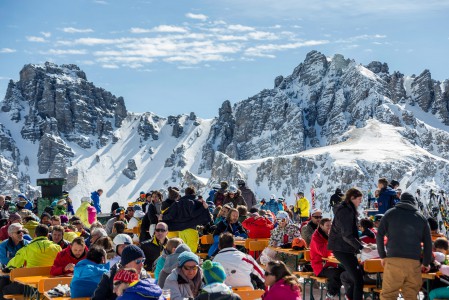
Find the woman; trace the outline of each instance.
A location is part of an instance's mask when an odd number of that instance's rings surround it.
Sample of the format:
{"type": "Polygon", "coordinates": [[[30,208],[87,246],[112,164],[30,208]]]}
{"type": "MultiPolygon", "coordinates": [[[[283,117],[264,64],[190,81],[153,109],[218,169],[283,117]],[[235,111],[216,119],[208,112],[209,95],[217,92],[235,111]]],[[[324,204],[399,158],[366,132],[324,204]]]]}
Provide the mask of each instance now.
{"type": "Polygon", "coordinates": [[[265,280],[266,292],[262,296],[262,300],[280,300],[278,299],[300,300],[302,299],[301,294],[301,286],[296,276],[295,276],[290,272],[285,264],[281,261],[272,261],[267,264],[265,271],[265,280]]]}
{"type": "Polygon", "coordinates": [[[147,278],[139,280],[138,272],[133,268],[126,268],[120,270],[115,274],[113,284],[114,288],[114,293],[118,296],[117,299],[122,300],[155,299],[161,300],[165,300],[165,297],[162,296],[162,289],[147,278]]]}
{"type": "Polygon", "coordinates": [[[291,222],[288,213],[284,211],[280,211],[276,216],[277,221],[277,225],[271,232],[270,242],[270,246],[278,247],[280,246],[287,245],[292,243],[294,238],[301,238],[300,230],[299,226],[291,222]]]}
{"type": "Polygon", "coordinates": [[[244,238],[248,238],[247,234],[245,230],[242,226],[240,222],[238,222],[239,216],[238,210],[232,207],[229,211],[227,218],[219,223],[213,234],[214,238],[214,242],[210,248],[208,252],[209,257],[214,256],[218,250],[218,246],[219,240],[220,235],[225,232],[231,232],[234,236],[244,238]]]}
{"type": "Polygon", "coordinates": [[[185,298],[194,298],[198,296],[200,292],[202,285],[203,274],[201,269],[199,266],[199,259],[197,255],[189,251],[185,251],[179,255],[178,260],[178,267],[172,271],[170,275],[167,278],[164,285],[164,289],[170,289],[171,300],[182,300],[185,298]]]}
{"type": "Polygon", "coordinates": [[[238,205],[242,205],[246,206],[246,202],[241,195],[240,189],[239,191],[236,186],[232,185],[231,185],[224,199],[223,204],[224,205],[228,204],[232,206],[230,207],[237,208],[238,205]]]}
{"type": "Polygon", "coordinates": [[[328,235],[331,228],[331,220],[328,218],[322,218],[317,229],[312,235],[310,246],[310,250],[311,264],[313,271],[316,276],[328,278],[328,290],[326,295],[326,299],[330,299],[339,293],[342,284],[340,276],[344,269],[339,268],[337,264],[323,261],[323,258],[326,258],[332,255],[331,251],[327,249],[328,245],[328,235]]]}
{"type": "MultiPolygon", "coordinates": [[[[358,217],[357,209],[362,200],[362,194],[360,190],[356,188],[351,188],[345,193],[344,201],[334,207],[333,211],[335,217],[330,232],[328,242],[328,249],[333,251],[334,255],[344,267],[350,280],[348,289],[346,291],[346,295],[352,300],[359,300],[363,299],[363,274],[356,255],[365,247],[360,241],[358,236],[357,215],[358,217]]],[[[366,253],[371,250],[367,247],[366,253]]]]}

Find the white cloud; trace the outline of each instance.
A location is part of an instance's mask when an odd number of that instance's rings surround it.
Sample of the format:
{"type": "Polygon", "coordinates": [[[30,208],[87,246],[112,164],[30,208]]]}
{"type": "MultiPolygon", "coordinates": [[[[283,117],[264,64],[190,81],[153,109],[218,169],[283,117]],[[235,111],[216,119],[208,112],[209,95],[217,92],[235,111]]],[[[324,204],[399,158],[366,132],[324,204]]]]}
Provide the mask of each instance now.
{"type": "Polygon", "coordinates": [[[77,50],[79,49],[51,49],[45,52],[41,52],[41,54],[45,54],[60,55],[83,55],[87,54],[87,51],[83,49],[77,50]]]}
{"type": "Polygon", "coordinates": [[[148,33],[152,31],[150,29],[138,28],[137,28],[134,27],[129,30],[131,31],[129,32],[138,34],[143,33],[148,33]]]}
{"type": "Polygon", "coordinates": [[[229,30],[242,32],[247,31],[254,31],[255,29],[254,27],[246,26],[238,24],[234,25],[229,25],[228,28],[229,30]]]}
{"type": "Polygon", "coordinates": [[[167,32],[180,33],[184,33],[188,32],[185,28],[176,26],[164,25],[159,25],[161,26],[154,27],[152,31],[159,32],[167,32]]]}
{"type": "Polygon", "coordinates": [[[252,32],[248,33],[248,37],[252,39],[259,40],[274,40],[278,39],[278,36],[276,34],[269,32],[255,31],[257,32],[252,32]]]}
{"type": "Polygon", "coordinates": [[[46,38],[47,38],[51,37],[51,32],[39,32],[46,38]]]}
{"type": "Polygon", "coordinates": [[[188,18],[197,20],[206,21],[208,18],[209,17],[203,14],[197,14],[191,13],[187,13],[185,16],[188,18]]]}
{"type": "Polygon", "coordinates": [[[108,69],[118,69],[119,67],[118,65],[112,64],[103,64],[102,67],[108,69]]]}
{"type": "Polygon", "coordinates": [[[329,41],[325,40],[310,40],[308,41],[298,42],[294,43],[280,44],[271,44],[261,45],[249,48],[245,50],[245,55],[251,56],[268,57],[274,57],[274,54],[268,54],[275,51],[279,51],[295,49],[303,47],[307,47],[321,45],[329,43],[329,41]]]}
{"type": "Polygon", "coordinates": [[[70,33],[90,33],[95,31],[92,29],[86,28],[88,29],[82,29],[71,27],[66,27],[62,29],[63,32],[70,33]]]}
{"type": "Polygon", "coordinates": [[[17,51],[15,49],[7,48],[1,48],[0,51],[0,53],[13,53],[17,51]]]}
{"type": "Polygon", "coordinates": [[[32,42],[36,42],[43,43],[47,41],[45,39],[41,37],[31,36],[26,36],[27,41],[32,42]]]}

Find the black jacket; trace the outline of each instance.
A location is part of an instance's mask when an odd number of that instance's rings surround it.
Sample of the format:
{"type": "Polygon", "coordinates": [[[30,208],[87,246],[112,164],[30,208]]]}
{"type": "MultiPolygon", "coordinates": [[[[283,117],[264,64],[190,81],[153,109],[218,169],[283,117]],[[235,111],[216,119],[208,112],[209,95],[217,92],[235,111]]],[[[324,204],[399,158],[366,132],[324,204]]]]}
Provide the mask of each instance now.
{"type": "Polygon", "coordinates": [[[387,211],[380,223],[376,239],[378,251],[381,258],[390,257],[396,257],[413,259],[417,260],[421,260],[421,242],[424,246],[423,255],[423,265],[427,267],[430,263],[432,255],[432,244],[429,225],[426,219],[417,209],[414,205],[400,201],[396,206],[387,211]],[[385,234],[388,238],[387,247],[387,254],[384,247],[384,238],[385,234]]]}
{"type": "Polygon", "coordinates": [[[163,213],[162,220],[164,222],[168,225],[170,231],[180,231],[191,228],[192,229],[196,229],[196,226],[206,224],[212,221],[212,216],[209,211],[206,207],[205,209],[201,201],[196,200],[195,195],[188,195],[181,197],[178,201],[174,203],[163,213]]]}
{"type": "Polygon", "coordinates": [[[151,202],[148,207],[148,211],[142,219],[142,220],[139,239],[140,242],[150,239],[151,237],[149,233],[149,229],[152,224],[156,225],[158,222],[157,211],[155,205],[151,202]]]}
{"type": "Polygon", "coordinates": [[[228,223],[227,220],[222,220],[222,221],[218,223],[216,228],[213,234],[215,236],[220,235],[225,232],[227,232],[231,233],[235,236],[242,236],[242,234],[246,234],[246,231],[242,226],[240,222],[237,222],[235,225],[235,230],[233,229],[232,224],[228,223]]]}
{"type": "Polygon", "coordinates": [[[329,205],[333,208],[335,205],[339,204],[342,200],[342,198],[343,194],[338,194],[336,193],[331,196],[329,205]]]}
{"type": "Polygon", "coordinates": [[[156,259],[160,256],[163,250],[167,243],[168,239],[166,237],[163,245],[162,243],[161,245],[154,235],[153,239],[149,239],[145,241],[141,242],[140,248],[142,249],[145,255],[145,264],[144,266],[145,270],[146,270],[151,272],[153,268],[153,264],[156,259]]]}
{"type": "Polygon", "coordinates": [[[359,239],[358,233],[357,220],[357,214],[356,209],[352,202],[347,203],[343,202],[334,207],[334,218],[329,236],[328,243],[328,249],[330,250],[351,253],[358,253],[363,247],[359,239]]]}

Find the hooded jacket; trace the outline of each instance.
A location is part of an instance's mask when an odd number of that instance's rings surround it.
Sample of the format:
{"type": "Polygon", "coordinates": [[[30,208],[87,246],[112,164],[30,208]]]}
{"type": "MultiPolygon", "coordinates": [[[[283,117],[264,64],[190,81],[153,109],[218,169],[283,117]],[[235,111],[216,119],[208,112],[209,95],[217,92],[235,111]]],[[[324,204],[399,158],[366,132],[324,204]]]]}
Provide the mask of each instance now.
{"type": "Polygon", "coordinates": [[[285,283],[284,279],[280,279],[274,284],[262,295],[262,299],[265,300],[277,300],[281,299],[290,300],[300,300],[302,299],[301,295],[301,291],[299,287],[294,287],[293,290],[290,285],[285,283]]]}
{"type": "Polygon", "coordinates": [[[275,199],[270,199],[269,201],[261,206],[261,209],[271,211],[276,216],[279,211],[283,211],[283,205],[280,203],[275,199]]]}
{"type": "Polygon", "coordinates": [[[27,246],[22,248],[16,253],[15,257],[11,259],[7,265],[8,268],[19,268],[24,266],[28,267],[47,266],[52,266],[55,259],[58,253],[62,250],[60,246],[48,240],[47,237],[35,237],[27,246]]]}
{"type": "Polygon", "coordinates": [[[300,213],[300,217],[304,218],[308,218],[309,216],[310,204],[308,200],[304,197],[302,197],[298,199],[295,204],[294,210],[296,213],[300,213]]]}
{"type": "Polygon", "coordinates": [[[188,280],[182,273],[181,267],[176,267],[167,278],[163,289],[170,289],[170,300],[182,300],[185,298],[194,298],[198,295],[202,285],[202,279],[203,277],[201,268],[198,268],[198,271],[196,275],[192,280],[188,280]],[[192,291],[191,285],[195,286],[197,293],[193,290],[192,291]]]}
{"type": "Polygon", "coordinates": [[[334,218],[329,236],[328,243],[328,249],[333,251],[337,251],[349,253],[358,253],[363,247],[359,239],[358,233],[357,220],[357,214],[355,206],[352,202],[347,203],[343,202],[334,207],[334,218]]]}
{"type": "Polygon", "coordinates": [[[100,197],[100,196],[98,192],[99,191],[95,191],[91,193],[91,198],[94,206],[98,214],[102,213],[101,212],[100,197]]]}
{"type": "Polygon", "coordinates": [[[77,210],[75,214],[77,216],[78,216],[84,225],[85,227],[89,228],[90,226],[90,224],[88,220],[88,213],[87,208],[91,206],[92,205],[88,202],[82,202],[80,206],[77,210]]]}
{"type": "Polygon", "coordinates": [[[153,300],[166,300],[162,295],[162,290],[159,286],[154,283],[149,279],[144,279],[130,284],[128,288],[124,290],[122,296],[118,297],[117,296],[117,300],[146,300],[144,299],[153,300]]]}
{"type": "Polygon", "coordinates": [[[0,263],[4,265],[7,265],[10,260],[16,255],[17,251],[28,244],[30,242],[24,239],[16,245],[14,243],[11,238],[9,238],[0,243],[0,263]]]}
{"type": "Polygon", "coordinates": [[[71,296],[72,298],[87,297],[92,297],[97,286],[102,278],[103,274],[109,272],[109,264],[98,264],[94,262],[87,259],[84,259],[77,264],[74,269],[74,274],[70,286],[71,296]]]}
{"type": "Polygon", "coordinates": [[[62,251],[58,253],[55,259],[52,267],[50,271],[51,276],[56,276],[73,273],[71,272],[73,271],[65,271],[64,268],[70,263],[76,264],[80,261],[86,258],[87,253],[89,249],[85,246],[84,252],[79,259],[72,255],[71,249],[72,245],[70,245],[62,251]]]}
{"type": "Polygon", "coordinates": [[[406,199],[410,196],[414,199],[409,193],[406,192],[401,195],[401,201],[393,208],[388,211],[381,220],[376,238],[378,252],[381,258],[390,257],[395,257],[412,259],[417,260],[421,260],[421,252],[423,255],[422,265],[426,266],[430,265],[432,254],[432,244],[429,225],[426,219],[418,210],[416,206],[416,201],[406,199]],[[388,240],[386,246],[386,252],[384,246],[384,236],[388,235],[388,240]],[[423,252],[421,247],[421,243],[423,243],[423,252]]]}
{"type": "Polygon", "coordinates": [[[334,263],[327,262],[323,263],[323,258],[329,257],[333,252],[327,249],[328,244],[328,240],[325,235],[322,234],[321,230],[318,229],[313,233],[309,247],[310,249],[311,265],[314,273],[317,277],[325,267],[332,267],[336,268],[338,265],[334,263]]]}
{"type": "Polygon", "coordinates": [[[385,214],[386,211],[394,206],[394,200],[396,197],[396,191],[389,186],[385,188],[380,190],[379,196],[377,200],[378,204],[378,214],[385,214]]]}
{"type": "Polygon", "coordinates": [[[246,203],[248,210],[249,211],[253,206],[257,205],[257,201],[253,191],[245,186],[239,186],[239,188],[241,192],[243,198],[246,203]]]}

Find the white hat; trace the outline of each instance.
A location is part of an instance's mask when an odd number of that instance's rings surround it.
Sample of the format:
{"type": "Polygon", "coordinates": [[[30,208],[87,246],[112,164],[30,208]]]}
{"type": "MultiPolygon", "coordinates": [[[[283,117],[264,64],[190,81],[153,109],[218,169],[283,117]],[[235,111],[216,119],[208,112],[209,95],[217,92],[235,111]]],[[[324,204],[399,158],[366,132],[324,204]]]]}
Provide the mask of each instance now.
{"type": "Polygon", "coordinates": [[[235,185],[231,185],[229,188],[228,192],[231,193],[235,194],[235,192],[236,194],[238,190],[236,186],[235,185]]]}
{"type": "Polygon", "coordinates": [[[114,249],[116,249],[117,246],[125,244],[125,245],[129,245],[133,244],[131,237],[127,234],[117,234],[115,238],[113,240],[114,249]]]}
{"type": "Polygon", "coordinates": [[[92,201],[90,197],[84,196],[86,197],[82,197],[81,200],[81,202],[89,202],[90,203],[92,201]]]}
{"type": "Polygon", "coordinates": [[[276,196],[273,194],[271,194],[270,197],[270,199],[276,199],[276,196]]]}
{"type": "Polygon", "coordinates": [[[277,219],[284,219],[289,220],[290,218],[289,219],[289,214],[285,211],[279,211],[276,216],[277,219]]]}
{"type": "Polygon", "coordinates": [[[323,214],[321,213],[323,212],[319,209],[316,208],[312,210],[311,215],[312,216],[317,213],[323,214]]]}

